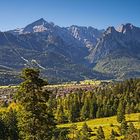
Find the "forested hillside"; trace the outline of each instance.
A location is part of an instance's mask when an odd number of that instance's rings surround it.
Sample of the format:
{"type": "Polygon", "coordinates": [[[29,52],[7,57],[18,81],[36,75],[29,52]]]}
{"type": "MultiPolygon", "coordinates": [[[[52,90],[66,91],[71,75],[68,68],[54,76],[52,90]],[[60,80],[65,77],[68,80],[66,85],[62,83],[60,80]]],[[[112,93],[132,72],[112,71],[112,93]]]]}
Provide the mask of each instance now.
{"type": "MultiPolygon", "coordinates": [[[[112,132],[112,137],[117,135],[122,136],[127,139],[132,133],[136,134],[137,139],[139,137],[138,128],[136,129],[133,123],[128,125],[126,121],[125,114],[140,113],[140,79],[132,79],[121,82],[104,84],[99,86],[95,86],[95,88],[77,89],[72,91],[67,94],[59,94],[59,90],[55,87],[55,92],[52,92],[43,87],[49,83],[40,78],[38,70],[32,69],[27,68],[22,71],[22,75],[23,81],[19,86],[17,91],[10,103],[1,104],[0,113],[0,139],[5,140],[64,140],[68,139],[83,140],[90,139],[92,130],[84,122],[83,128],[78,131],[78,134],[74,134],[72,138],[72,130],[76,129],[75,126],[65,128],[56,126],[60,124],[75,122],[86,121],[92,119],[98,118],[102,118],[116,115],[118,117],[113,121],[117,121],[119,124],[120,132],[112,132]],[[132,131],[131,128],[135,128],[132,131]]],[[[99,127],[95,135],[95,139],[105,139],[104,133],[101,126],[99,127]]]]}
{"type": "Polygon", "coordinates": [[[50,100],[50,103],[51,107],[54,107],[54,113],[58,122],[58,123],[71,122],[81,121],[96,118],[106,117],[115,115],[120,114],[128,114],[133,113],[140,112],[140,80],[138,79],[131,79],[115,84],[109,84],[106,88],[102,87],[96,88],[91,91],[86,90],[88,91],[76,90],[78,91],[65,96],[61,96],[56,99],[50,100]]]}

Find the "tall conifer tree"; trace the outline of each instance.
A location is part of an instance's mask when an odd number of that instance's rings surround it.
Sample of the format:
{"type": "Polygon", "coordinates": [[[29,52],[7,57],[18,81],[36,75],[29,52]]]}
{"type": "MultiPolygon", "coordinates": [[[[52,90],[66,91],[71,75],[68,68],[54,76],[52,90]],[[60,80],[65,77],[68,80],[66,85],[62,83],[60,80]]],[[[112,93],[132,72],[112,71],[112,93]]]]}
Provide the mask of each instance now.
{"type": "Polygon", "coordinates": [[[18,114],[18,123],[20,139],[27,140],[47,140],[51,139],[52,135],[53,135],[53,131],[55,127],[54,118],[50,111],[49,112],[47,102],[49,98],[49,95],[47,91],[43,91],[42,87],[48,83],[46,82],[40,78],[39,77],[39,71],[34,69],[27,68],[22,71],[22,77],[24,80],[25,81],[21,83],[18,90],[17,97],[17,102],[22,105],[21,109],[18,114]]]}

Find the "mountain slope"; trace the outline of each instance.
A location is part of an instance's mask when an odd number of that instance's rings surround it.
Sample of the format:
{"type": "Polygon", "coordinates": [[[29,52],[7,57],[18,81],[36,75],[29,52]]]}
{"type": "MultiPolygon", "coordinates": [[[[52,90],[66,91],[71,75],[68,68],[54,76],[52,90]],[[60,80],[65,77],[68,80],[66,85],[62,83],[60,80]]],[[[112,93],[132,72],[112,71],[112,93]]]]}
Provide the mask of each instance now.
{"type": "Polygon", "coordinates": [[[135,77],[140,76],[140,28],[136,27],[131,24],[125,24],[127,25],[122,25],[118,28],[116,29],[113,27],[109,27],[104,33],[102,37],[98,42],[96,45],[96,46],[91,52],[88,58],[93,65],[95,65],[94,70],[98,70],[100,72],[108,73],[112,74],[118,78],[122,79],[123,78],[135,77]]]}
{"type": "Polygon", "coordinates": [[[16,70],[14,71],[19,71],[23,68],[28,66],[32,66],[41,69],[44,76],[48,78],[50,82],[57,82],[88,79],[93,78],[97,79],[101,78],[105,79],[111,76],[101,74],[95,71],[93,72],[91,68],[87,67],[89,61],[84,58],[88,55],[88,48],[85,47],[83,43],[74,38],[71,34],[66,28],[62,28],[51,23],[46,22],[44,19],[40,19],[30,24],[24,28],[16,30],[12,30],[7,32],[0,32],[0,54],[1,58],[0,61],[0,65],[16,70]]]}
{"type": "Polygon", "coordinates": [[[121,79],[140,76],[140,28],[136,27],[131,24],[122,25],[115,29],[114,27],[108,27],[106,31],[96,29],[92,27],[82,27],[74,25],[69,27],[59,27],[53,23],[49,23],[42,18],[20,29],[11,30],[6,32],[0,32],[0,65],[5,68],[7,67],[15,71],[19,71],[23,68],[28,66],[36,67],[42,70],[44,76],[45,76],[51,81],[59,82],[64,81],[79,80],[90,79],[121,79]]]}

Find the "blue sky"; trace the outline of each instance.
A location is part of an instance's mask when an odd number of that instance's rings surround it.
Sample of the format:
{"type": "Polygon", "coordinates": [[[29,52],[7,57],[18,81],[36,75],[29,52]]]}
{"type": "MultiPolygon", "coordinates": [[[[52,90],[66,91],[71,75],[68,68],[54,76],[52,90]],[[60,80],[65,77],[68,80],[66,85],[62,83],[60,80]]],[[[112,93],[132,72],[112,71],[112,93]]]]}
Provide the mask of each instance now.
{"type": "Polygon", "coordinates": [[[80,25],[83,26],[91,26],[95,27],[99,29],[107,28],[109,26],[117,26],[120,24],[124,23],[128,23],[128,22],[140,27],[140,0],[0,0],[0,30],[3,30],[1,31],[17,28],[23,27],[32,22],[40,18],[43,18],[48,21],[51,22],[51,21],[60,26],[80,25]]]}

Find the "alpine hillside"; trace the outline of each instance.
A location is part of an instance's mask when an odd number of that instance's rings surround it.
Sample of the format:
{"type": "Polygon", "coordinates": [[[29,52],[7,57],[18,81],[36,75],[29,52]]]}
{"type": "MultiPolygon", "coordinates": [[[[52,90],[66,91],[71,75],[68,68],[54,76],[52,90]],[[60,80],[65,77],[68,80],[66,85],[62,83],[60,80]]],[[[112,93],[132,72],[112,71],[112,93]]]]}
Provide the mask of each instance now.
{"type": "Polygon", "coordinates": [[[129,23],[128,24],[122,25],[115,29],[114,27],[110,27],[105,31],[93,50],[90,52],[89,59],[92,64],[94,64],[94,70],[97,70],[101,72],[113,74],[115,77],[120,79],[134,77],[139,77],[140,75],[140,28],[136,27],[129,23]]]}

